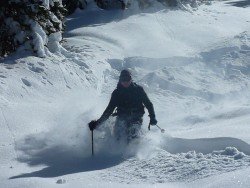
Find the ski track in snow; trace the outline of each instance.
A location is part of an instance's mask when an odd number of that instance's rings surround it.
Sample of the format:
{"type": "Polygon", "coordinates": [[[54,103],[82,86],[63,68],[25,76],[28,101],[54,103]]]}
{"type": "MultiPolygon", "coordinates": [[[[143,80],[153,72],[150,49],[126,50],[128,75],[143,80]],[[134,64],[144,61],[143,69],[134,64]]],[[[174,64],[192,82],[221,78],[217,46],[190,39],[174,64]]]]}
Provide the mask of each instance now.
{"type": "Polygon", "coordinates": [[[14,142],[10,145],[12,145],[14,149],[15,159],[18,159],[18,157],[16,149],[17,142],[14,134],[7,120],[5,115],[4,114],[2,107],[0,107],[1,113],[4,120],[3,124],[6,125],[7,129],[8,129],[9,133],[10,134],[13,141],[14,142]]]}

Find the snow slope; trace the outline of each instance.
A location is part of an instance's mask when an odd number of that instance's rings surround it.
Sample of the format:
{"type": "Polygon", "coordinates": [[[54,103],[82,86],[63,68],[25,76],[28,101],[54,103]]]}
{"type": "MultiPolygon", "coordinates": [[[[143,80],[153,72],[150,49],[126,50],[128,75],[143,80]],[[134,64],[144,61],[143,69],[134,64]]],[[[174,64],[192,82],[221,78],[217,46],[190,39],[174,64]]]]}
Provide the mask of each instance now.
{"type": "Polygon", "coordinates": [[[248,187],[250,183],[250,139],[249,135],[250,109],[249,91],[250,77],[250,18],[249,7],[238,7],[226,2],[215,2],[210,5],[202,5],[196,10],[166,10],[158,4],[144,11],[138,10],[136,6],[124,11],[102,11],[91,5],[85,12],[78,11],[67,20],[67,29],[63,46],[58,53],[43,59],[22,54],[16,54],[4,60],[0,67],[0,122],[1,126],[0,137],[1,166],[0,187],[70,187],[153,187],[248,187]],[[167,131],[163,134],[154,126],[149,133],[147,129],[148,117],[144,117],[145,138],[139,143],[133,143],[128,147],[114,142],[110,136],[114,118],[110,119],[103,127],[95,131],[95,146],[96,156],[91,159],[90,134],[86,124],[91,120],[99,117],[108,103],[112,91],[116,86],[119,71],[128,67],[132,72],[135,81],[144,87],[154,104],[159,125],[167,131]]]}

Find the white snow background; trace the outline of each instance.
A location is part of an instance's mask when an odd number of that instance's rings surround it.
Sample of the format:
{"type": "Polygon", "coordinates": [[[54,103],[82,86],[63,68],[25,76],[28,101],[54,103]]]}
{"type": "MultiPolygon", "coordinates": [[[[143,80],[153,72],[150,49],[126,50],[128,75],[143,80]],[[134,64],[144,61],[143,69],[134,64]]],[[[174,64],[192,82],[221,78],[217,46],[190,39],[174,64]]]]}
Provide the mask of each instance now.
{"type": "MultiPolygon", "coordinates": [[[[67,19],[63,45],[57,48],[55,54],[50,54],[45,58],[38,58],[18,52],[5,59],[0,65],[0,126],[0,187],[153,187],[250,187],[250,181],[250,66],[250,10],[246,0],[246,6],[236,6],[234,1],[221,1],[193,8],[187,6],[183,9],[167,9],[156,3],[146,10],[139,10],[135,5],[125,11],[115,10],[101,10],[91,4],[85,11],[78,10],[67,19]],[[143,86],[154,105],[159,126],[167,130],[163,135],[157,127],[146,130],[149,119],[145,113],[143,129],[147,135],[138,143],[133,143],[128,146],[117,144],[110,134],[114,121],[112,116],[104,125],[94,132],[95,156],[91,157],[91,136],[87,124],[90,120],[99,118],[109,101],[111,92],[115,89],[120,71],[125,68],[131,69],[134,81],[143,86]]],[[[242,5],[242,1],[236,3],[242,5]]]]}

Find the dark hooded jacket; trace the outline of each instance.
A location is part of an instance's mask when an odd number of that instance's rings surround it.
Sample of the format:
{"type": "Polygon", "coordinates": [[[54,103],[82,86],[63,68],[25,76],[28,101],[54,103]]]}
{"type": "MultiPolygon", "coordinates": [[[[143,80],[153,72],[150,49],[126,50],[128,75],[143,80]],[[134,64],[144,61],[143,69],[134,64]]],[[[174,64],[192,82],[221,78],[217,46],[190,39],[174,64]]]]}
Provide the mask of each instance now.
{"type": "Polygon", "coordinates": [[[107,107],[102,115],[98,121],[100,123],[101,123],[108,119],[111,114],[113,113],[115,108],[116,108],[116,112],[118,117],[127,116],[133,116],[142,117],[145,112],[144,110],[144,106],[146,107],[149,113],[150,118],[155,118],[155,115],[153,106],[147,95],[142,87],[133,82],[132,82],[128,88],[124,88],[119,82],[117,86],[117,87],[113,92],[109,103],[107,107]]]}

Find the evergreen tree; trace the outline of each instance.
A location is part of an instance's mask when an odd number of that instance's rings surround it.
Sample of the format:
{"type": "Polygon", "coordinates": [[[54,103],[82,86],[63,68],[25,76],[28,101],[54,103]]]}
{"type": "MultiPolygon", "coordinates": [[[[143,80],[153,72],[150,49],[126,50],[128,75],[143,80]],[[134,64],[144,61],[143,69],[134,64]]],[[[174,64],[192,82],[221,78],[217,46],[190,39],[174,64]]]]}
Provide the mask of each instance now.
{"type": "Polygon", "coordinates": [[[41,57],[45,56],[45,48],[49,41],[48,37],[53,34],[59,32],[59,33],[63,30],[63,26],[62,22],[67,11],[58,0],[52,0],[48,1],[42,0],[1,0],[0,7],[0,56],[4,56],[16,50],[21,45],[25,46],[25,49],[33,50],[37,55],[41,57]]]}

